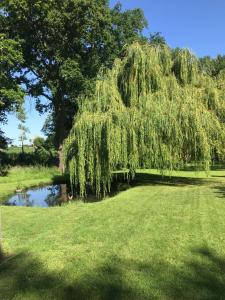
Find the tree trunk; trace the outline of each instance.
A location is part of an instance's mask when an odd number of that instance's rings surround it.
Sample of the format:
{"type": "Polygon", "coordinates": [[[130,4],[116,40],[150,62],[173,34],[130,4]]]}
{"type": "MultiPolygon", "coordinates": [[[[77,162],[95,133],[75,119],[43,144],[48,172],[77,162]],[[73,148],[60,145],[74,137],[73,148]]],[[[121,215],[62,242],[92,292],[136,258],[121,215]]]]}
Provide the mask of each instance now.
{"type": "Polygon", "coordinates": [[[22,143],[22,154],[24,154],[24,149],[23,140],[22,143]]]}
{"type": "Polygon", "coordinates": [[[68,198],[67,192],[67,188],[66,184],[60,184],[60,192],[61,198],[63,202],[67,202],[68,198]]]}
{"type": "Polygon", "coordinates": [[[64,173],[65,169],[63,157],[62,145],[60,145],[58,150],[59,162],[59,168],[62,173],[64,173]]]}
{"type": "Polygon", "coordinates": [[[63,146],[63,142],[66,137],[66,131],[65,126],[66,116],[65,107],[64,98],[63,94],[59,91],[56,96],[55,99],[55,115],[56,141],[56,145],[58,149],[59,165],[59,170],[60,168],[61,172],[64,172],[65,168],[64,167],[63,155],[62,150],[63,146]]]}
{"type": "Polygon", "coordinates": [[[0,211],[0,263],[2,262],[4,257],[3,252],[3,242],[2,227],[2,221],[1,208],[0,211]]]}

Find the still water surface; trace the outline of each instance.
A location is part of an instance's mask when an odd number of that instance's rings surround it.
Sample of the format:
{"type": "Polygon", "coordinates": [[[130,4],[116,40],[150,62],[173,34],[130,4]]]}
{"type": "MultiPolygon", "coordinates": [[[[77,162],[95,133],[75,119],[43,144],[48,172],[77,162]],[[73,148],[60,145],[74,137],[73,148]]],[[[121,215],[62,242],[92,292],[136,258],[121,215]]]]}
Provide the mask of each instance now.
{"type": "Polygon", "coordinates": [[[52,185],[41,187],[31,189],[17,193],[16,193],[12,196],[11,196],[6,200],[5,205],[18,206],[40,207],[48,207],[61,205],[64,202],[68,200],[67,189],[67,188],[66,184],[60,184],[58,185],[52,185]]]}

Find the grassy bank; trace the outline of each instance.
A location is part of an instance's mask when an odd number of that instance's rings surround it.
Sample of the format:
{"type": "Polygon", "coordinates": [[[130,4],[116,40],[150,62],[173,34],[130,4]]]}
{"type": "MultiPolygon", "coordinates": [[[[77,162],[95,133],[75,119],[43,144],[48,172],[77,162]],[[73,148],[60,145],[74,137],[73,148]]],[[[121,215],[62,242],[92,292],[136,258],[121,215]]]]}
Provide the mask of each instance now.
{"type": "Polygon", "coordinates": [[[153,172],[147,171],[138,175],[139,185],[103,201],[91,204],[76,203],[65,206],[45,209],[16,207],[2,207],[3,237],[5,251],[9,254],[8,259],[0,265],[0,295],[4,299],[132,299],[225,299],[225,170],[220,169],[206,180],[199,179],[199,174],[194,179],[190,172],[175,173],[175,177],[163,179],[153,172]]]}
{"type": "Polygon", "coordinates": [[[12,167],[5,176],[0,176],[0,201],[15,191],[18,187],[24,189],[32,186],[36,186],[44,184],[52,183],[55,180],[60,177],[60,173],[58,169],[55,167],[47,168],[49,167],[12,167]]]}

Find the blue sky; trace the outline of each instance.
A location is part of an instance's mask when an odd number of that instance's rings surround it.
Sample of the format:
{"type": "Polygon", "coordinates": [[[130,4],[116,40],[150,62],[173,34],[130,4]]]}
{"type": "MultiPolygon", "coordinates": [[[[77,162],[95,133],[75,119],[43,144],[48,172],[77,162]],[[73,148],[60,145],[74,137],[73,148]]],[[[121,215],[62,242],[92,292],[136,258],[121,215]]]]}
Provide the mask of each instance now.
{"type": "MultiPolygon", "coordinates": [[[[138,8],[142,8],[149,24],[149,28],[145,32],[146,35],[150,32],[161,32],[170,46],[173,47],[186,47],[199,56],[209,55],[214,57],[218,54],[225,54],[224,30],[225,28],[225,0],[138,0],[121,0],[124,9],[138,8]]],[[[27,121],[26,126],[28,126],[31,132],[29,137],[39,136],[43,135],[40,131],[47,115],[40,116],[35,110],[35,106],[33,100],[27,98],[26,101],[27,121]]],[[[14,139],[14,144],[18,144],[18,122],[14,116],[9,116],[9,120],[8,125],[3,127],[3,129],[8,137],[14,139]]],[[[118,1],[110,0],[111,6],[112,6],[118,1]]]]}

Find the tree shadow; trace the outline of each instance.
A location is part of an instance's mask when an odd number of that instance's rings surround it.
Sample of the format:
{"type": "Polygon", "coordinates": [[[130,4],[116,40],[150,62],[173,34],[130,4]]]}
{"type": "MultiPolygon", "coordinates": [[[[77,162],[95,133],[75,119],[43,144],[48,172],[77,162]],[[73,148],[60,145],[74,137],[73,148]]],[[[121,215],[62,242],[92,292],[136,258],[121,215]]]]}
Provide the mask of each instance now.
{"type": "Polygon", "coordinates": [[[17,297],[23,299],[72,299],[76,300],[83,299],[138,299],[136,296],[136,291],[129,288],[124,283],[122,277],[123,272],[116,262],[112,264],[112,262],[94,270],[92,270],[87,274],[83,274],[81,277],[74,281],[68,278],[66,273],[61,272],[57,273],[51,272],[35,257],[29,253],[22,252],[14,257],[4,261],[0,264],[0,296],[5,300],[17,297]]]}
{"type": "Polygon", "coordinates": [[[177,186],[196,185],[201,185],[205,184],[206,180],[199,178],[182,177],[165,175],[161,175],[146,173],[137,173],[133,182],[132,183],[133,186],[144,185],[164,185],[177,186]]]}
{"type": "MultiPolygon", "coordinates": [[[[113,197],[119,194],[120,192],[128,190],[135,187],[142,186],[152,186],[156,185],[169,186],[180,186],[180,187],[188,185],[202,185],[206,184],[207,180],[200,178],[182,177],[165,175],[146,173],[139,172],[135,173],[135,177],[132,179],[127,178],[126,174],[119,172],[120,173],[115,173],[112,179],[110,192],[106,196],[113,197]]],[[[87,203],[92,203],[101,201],[106,197],[102,196],[98,197],[89,185],[86,186],[87,195],[80,199],[79,192],[78,190],[74,197],[73,201],[80,201],[87,203]]],[[[53,179],[53,183],[66,183],[70,187],[68,174],[63,177],[59,176],[55,176],[53,179]]]]}
{"type": "Polygon", "coordinates": [[[70,181],[69,174],[65,173],[65,174],[58,175],[54,175],[52,178],[53,183],[56,184],[69,184],[70,181]]]}
{"type": "Polygon", "coordinates": [[[206,180],[202,178],[197,178],[183,177],[164,175],[147,173],[137,172],[135,175],[134,179],[128,181],[124,176],[125,175],[121,173],[114,175],[112,183],[111,191],[109,195],[110,197],[115,196],[121,192],[121,191],[125,191],[132,188],[140,186],[153,186],[157,185],[166,186],[175,186],[179,187],[190,185],[203,185],[207,183],[207,180],[206,180]]]}
{"type": "Polygon", "coordinates": [[[205,296],[205,299],[225,299],[225,257],[219,256],[214,250],[207,247],[202,247],[198,248],[192,249],[192,253],[196,255],[201,260],[189,262],[188,266],[189,266],[193,273],[191,280],[188,280],[202,298],[200,299],[204,299],[203,296],[205,296]]]}
{"type": "Polygon", "coordinates": [[[2,166],[0,161],[0,176],[2,177],[6,177],[8,174],[9,169],[8,166],[2,166]]]}
{"type": "Polygon", "coordinates": [[[10,257],[6,257],[0,265],[0,293],[3,299],[11,299],[16,296],[30,298],[34,296],[39,296],[41,297],[45,290],[49,290],[50,293],[52,288],[53,288],[59,284],[56,275],[50,273],[45,270],[43,266],[39,261],[39,260],[28,253],[21,253],[10,257]]]}
{"type": "Polygon", "coordinates": [[[211,170],[215,171],[220,170],[225,170],[225,165],[223,164],[215,164],[211,166],[210,169],[211,170]]]}
{"type": "Polygon", "coordinates": [[[225,258],[218,255],[211,249],[207,247],[201,247],[193,249],[191,252],[192,256],[192,260],[186,262],[186,273],[181,270],[176,270],[175,272],[177,280],[177,284],[176,284],[173,289],[171,283],[166,290],[169,291],[168,295],[173,299],[198,299],[202,300],[209,299],[225,299],[225,258]]]}
{"type": "Polygon", "coordinates": [[[218,185],[213,187],[214,191],[216,194],[218,198],[225,198],[225,186],[221,184],[222,185],[218,185]]]}
{"type": "Polygon", "coordinates": [[[5,258],[5,254],[3,252],[1,244],[0,245],[0,265],[2,263],[5,258]]]}
{"type": "Polygon", "coordinates": [[[51,272],[35,257],[29,254],[21,253],[13,258],[0,265],[0,292],[2,299],[12,299],[14,296],[22,299],[86,299],[114,300],[130,299],[138,299],[142,300],[153,299],[225,299],[225,258],[217,255],[214,251],[206,247],[202,247],[191,250],[188,254],[189,260],[173,265],[164,260],[148,259],[141,261],[129,259],[123,259],[116,256],[106,259],[104,264],[95,269],[91,269],[88,273],[81,274],[79,278],[74,279],[73,275],[65,272],[51,272]]]}

